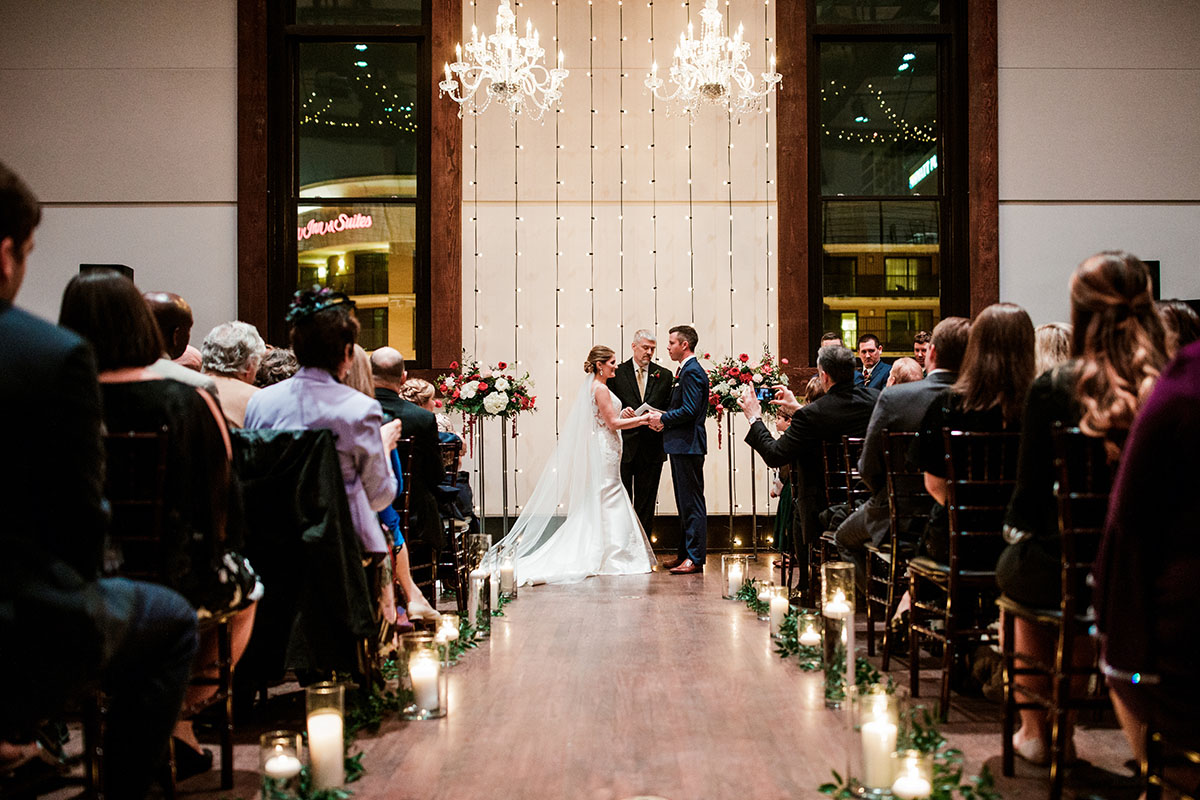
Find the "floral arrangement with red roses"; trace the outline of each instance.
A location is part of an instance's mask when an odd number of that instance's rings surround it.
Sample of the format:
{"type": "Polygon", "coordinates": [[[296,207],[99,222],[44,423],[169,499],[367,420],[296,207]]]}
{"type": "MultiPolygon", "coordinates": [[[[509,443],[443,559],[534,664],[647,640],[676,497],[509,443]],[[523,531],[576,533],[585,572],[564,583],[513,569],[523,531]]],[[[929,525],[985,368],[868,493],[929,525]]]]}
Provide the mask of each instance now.
{"type": "MultiPolygon", "coordinates": [[[[720,421],[726,412],[736,412],[740,410],[737,404],[738,398],[748,386],[755,392],[763,388],[772,389],[788,385],[788,377],[782,367],[788,363],[786,358],[777,363],[768,346],[764,345],[763,352],[757,363],[752,363],[749,355],[745,353],[735,356],[727,356],[713,365],[708,374],[710,386],[707,415],[720,421]]],[[[763,415],[775,416],[776,406],[762,403],[763,415]]],[[[709,361],[709,355],[705,353],[705,359],[709,361]]]]}
{"type": "Polygon", "coordinates": [[[528,372],[517,376],[503,360],[492,367],[484,365],[464,354],[462,363],[452,362],[450,366],[454,373],[438,376],[437,387],[445,398],[445,407],[449,411],[462,413],[469,428],[473,428],[475,421],[480,418],[495,417],[514,419],[513,435],[516,435],[515,418],[519,413],[535,411],[536,396],[532,394],[533,383],[528,372]]]}

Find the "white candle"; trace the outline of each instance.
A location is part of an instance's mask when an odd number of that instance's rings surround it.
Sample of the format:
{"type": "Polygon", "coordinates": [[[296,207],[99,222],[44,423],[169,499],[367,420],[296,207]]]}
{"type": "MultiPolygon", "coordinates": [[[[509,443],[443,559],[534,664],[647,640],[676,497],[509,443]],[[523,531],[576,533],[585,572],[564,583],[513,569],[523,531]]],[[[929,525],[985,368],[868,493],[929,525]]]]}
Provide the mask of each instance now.
{"type": "Polygon", "coordinates": [[[493,571],[490,576],[490,587],[489,592],[491,607],[493,611],[497,610],[499,607],[500,584],[498,571],[493,571]]]}
{"type": "Polygon", "coordinates": [[[900,800],[918,800],[929,797],[932,788],[930,782],[919,774],[903,774],[891,785],[893,795],[900,800]]]}
{"type": "Polygon", "coordinates": [[[743,573],[741,563],[735,563],[728,569],[728,578],[727,595],[730,597],[735,597],[742,586],[743,580],[743,573]]]}
{"type": "Polygon", "coordinates": [[[343,721],[341,716],[336,710],[320,710],[307,716],[307,726],[309,742],[309,756],[314,787],[320,789],[328,789],[340,787],[344,784],[344,750],[343,721]]]}
{"type": "Polygon", "coordinates": [[[442,642],[456,641],[459,637],[459,631],[455,625],[448,620],[445,620],[438,629],[437,636],[438,640],[442,642]]]}
{"type": "Polygon", "coordinates": [[[885,718],[877,718],[864,723],[861,730],[863,757],[863,784],[869,788],[883,788],[892,784],[892,754],[895,753],[898,728],[896,724],[885,718]]]}
{"type": "Polygon", "coordinates": [[[842,590],[838,590],[833,598],[825,603],[822,611],[823,615],[832,618],[843,619],[849,617],[851,612],[850,607],[842,590]]]}
{"type": "Polygon", "coordinates": [[[777,594],[771,597],[770,602],[770,636],[778,636],[785,617],[789,609],[789,603],[786,597],[777,594]]]}
{"type": "Polygon", "coordinates": [[[511,559],[507,559],[501,564],[500,571],[500,590],[505,594],[511,594],[515,588],[515,568],[511,559]]]}
{"type": "Polygon", "coordinates": [[[432,712],[439,711],[439,695],[438,688],[440,665],[437,660],[427,653],[420,653],[413,658],[409,665],[409,672],[412,683],[415,703],[419,708],[432,712]]]}
{"type": "Polygon", "coordinates": [[[470,625],[475,626],[477,625],[478,612],[481,598],[480,593],[482,586],[482,580],[486,577],[487,573],[481,569],[476,569],[471,572],[469,576],[468,609],[468,621],[470,625]]]}
{"type": "Polygon", "coordinates": [[[821,645],[821,636],[813,628],[809,627],[799,636],[799,645],[807,647],[815,647],[821,645]]]}
{"type": "MultiPolygon", "coordinates": [[[[271,778],[281,780],[286,780],[296,776],[300,771],[302,766],[300,760],[291,754],[278,752],[265,761],[263,767],[264,773],[271,778]]],[[[277,746],[277,752],[283,749],[277,746]]]]}

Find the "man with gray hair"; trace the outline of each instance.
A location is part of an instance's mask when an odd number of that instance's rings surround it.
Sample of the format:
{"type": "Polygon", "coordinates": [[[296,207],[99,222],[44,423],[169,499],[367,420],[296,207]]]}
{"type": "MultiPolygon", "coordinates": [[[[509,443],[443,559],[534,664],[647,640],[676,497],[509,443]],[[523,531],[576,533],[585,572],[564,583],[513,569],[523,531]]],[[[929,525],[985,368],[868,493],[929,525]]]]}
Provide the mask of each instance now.
{"type": "Polygon", "coordinates": [[[240,321],[231,321],[216,326],[204,339],[201,350],[201,371],[217,384],[219,404],[230,427],[243,427],[246,408],[250,398],[259,389],[254,384],[258,368],[266,352],[265,343],[254,326],[240,321]]]}
{"type": "MultiPolygon", "coordinates": [[[[634,333],[631,346],[632,357],[618,366],[614,377],[609,385],[622,404],[621,417],[635,417],[635,410],[645,403],[661,412],[669,406],[672,378],[672,373],[652,361],[657,345],[656,338],[652,330],[642,329],[634,333]]],[[[647,536],[651,536],[662,466],[666,459],[662,441],[662,432],[643,426],[622,431],[623,443],[621,477],[635,511],[647,536]]]]}

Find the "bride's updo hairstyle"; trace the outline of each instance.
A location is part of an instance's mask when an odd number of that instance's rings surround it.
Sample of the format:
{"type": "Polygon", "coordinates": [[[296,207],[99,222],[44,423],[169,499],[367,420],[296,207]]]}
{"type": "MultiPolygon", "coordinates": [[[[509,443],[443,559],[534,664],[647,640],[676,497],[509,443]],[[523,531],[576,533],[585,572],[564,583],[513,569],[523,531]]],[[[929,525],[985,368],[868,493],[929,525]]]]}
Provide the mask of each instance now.
{"type": "Polygon", "coordinates": [[[1072,352],[1081,363],[1078,375],[1077,398],[1083,411],[1079,426],[1087,435],[1105,438],[1109,457],[1114,461],[1138,410],[1148,397],[1167,360],[1164,331],[1154,307],[1149,270],[1137,257],[1125,252],[1105,251],[1088,258],[1078,267],[1070,281],[1073,329],[1072,352]]]}
{"type": "Polygon", "coordinates": [[[588,374],[594,374],[598,372],[599,365],[607,361],[616,354],[610,347],[602,345],[598,345],[593,347],[589,353],[584,365],[584,372],[588,374]]]}

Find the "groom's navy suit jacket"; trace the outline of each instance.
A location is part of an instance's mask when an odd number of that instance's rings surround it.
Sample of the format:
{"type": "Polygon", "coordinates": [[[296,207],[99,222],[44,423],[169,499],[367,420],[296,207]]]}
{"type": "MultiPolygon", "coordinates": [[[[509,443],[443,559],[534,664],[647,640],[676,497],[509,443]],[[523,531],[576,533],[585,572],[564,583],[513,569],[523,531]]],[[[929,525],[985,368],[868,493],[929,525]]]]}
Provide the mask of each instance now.
{"type": "Polygon", "coordinates": [[[704,455],[707,451],[707,443],[705,425],[709,393],[709,383],[707,374],[696,358],[691,358],[682,367],[672,387],[669,410],[662,414],[664,452],[671,455],[704,455]]]}

